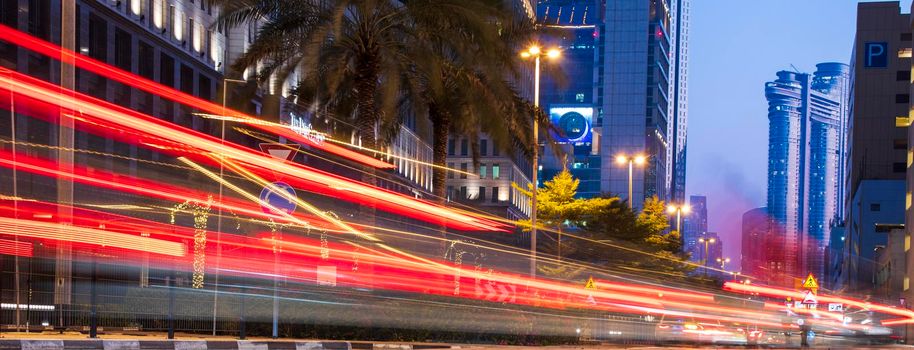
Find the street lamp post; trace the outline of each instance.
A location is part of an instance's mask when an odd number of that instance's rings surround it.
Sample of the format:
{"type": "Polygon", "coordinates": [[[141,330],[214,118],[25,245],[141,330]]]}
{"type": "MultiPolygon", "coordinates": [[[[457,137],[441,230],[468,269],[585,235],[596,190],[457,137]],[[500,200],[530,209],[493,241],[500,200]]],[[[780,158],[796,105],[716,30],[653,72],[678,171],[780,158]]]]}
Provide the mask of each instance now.
{"type": "Polygon", "coordinates": [[[709,244],[712,244],[716,242],[715,238],[704,239],[703,237],[698,239],[698,242],[704,244],[704,253],[702,257],[702,264],[705,268],[705,275],[707,275],[707,261],[709,248],[709,244]]]}
{"type": "Polygon", "coordinates": [[[643,165],[646,161],[646,157],[642,155],[626,156],[628,155],[619,155],[616,159],[619,164],[628,164],[628,198],[627,198],[630,209],[634,210],[633,209],[633,171],[634,165],[643,165]]]}
{"type": "Polygon", "coordinates": [[[682,214],[689,214],[691,208],[687,205],[670,205],[668,208],[668,212],[671,214],[676,213],[676,231],[681,234],[681,218],[682,214]]]}
{"type": "MultiPolygon", "coordinates": [[[[218,295],[219,281],[219,267],[221,260],[221,246],[222,218],[223,214],[221,205],[219,206],[217,217],[217,247],[216,266],[214,280],[212,336],[216,336],[217,326],[218,295]]],[[[246,81],[237,79],[223,78],[222,110],[220,138],[222,144],[225,145],[225,134],[227,103],[227,88],[229,83],[246,83],[246,81]]],[[[218,200],[220,204],[223,202],[223,184],[221,180],[219,183],[218,200]]],[[[220,159],[220,165],[219,178],[224,179],[224,164],[220,159]]]]}
{"type": "MultiPolygon", "coordinates": [[[[533,117],[533,143],[534,145],[532,157],[532,177],[533,189],[531,197],[531,253],[530,274],[531,278],[535,278],[536,270],[537,209],[538,167],[538,114],[533,117]]],[[[520,53],[522,58],[533,58],[535,63],[534,68],[534,101],[535,113],[539,114],[539,99],[540,79],[541,71],[540,58],[545,54],[547,58],[554,59],[560,57],[560,51],[556,49],[550,49],[545,52],[537,45],[533,45],[526,50],[520,53]]]]}
{"type": "Polygon", "coordinates": [[[725,265],[730,262],[731,259],[729,258],[717,258],[716,260],[720,265],[721,266],[721,270],[725,270],[725,265]]]}

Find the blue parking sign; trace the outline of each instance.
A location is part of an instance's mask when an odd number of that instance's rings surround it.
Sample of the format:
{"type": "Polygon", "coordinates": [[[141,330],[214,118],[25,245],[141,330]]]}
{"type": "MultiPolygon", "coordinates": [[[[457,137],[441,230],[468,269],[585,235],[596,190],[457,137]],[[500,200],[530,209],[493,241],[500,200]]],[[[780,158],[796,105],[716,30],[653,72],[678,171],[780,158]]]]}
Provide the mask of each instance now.
{"type": "Polygon", "coordinates": [[[888,46],[886,42],[867,42],[864,46],[864,67],[870,68],[871,67],[887,67],[888,55],[888,46]]]}

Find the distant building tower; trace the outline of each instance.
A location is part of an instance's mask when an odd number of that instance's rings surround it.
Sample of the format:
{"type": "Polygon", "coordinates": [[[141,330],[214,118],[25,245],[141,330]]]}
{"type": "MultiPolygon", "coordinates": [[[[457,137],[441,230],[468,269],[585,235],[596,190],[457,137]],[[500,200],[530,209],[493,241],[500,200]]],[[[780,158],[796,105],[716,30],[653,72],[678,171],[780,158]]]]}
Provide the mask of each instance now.
{"type": "Polygon", "coordinates": [[[694,195],[690,197],[689,205],[691,208],[690,214],[685,217],[683,224],[682,241],[683,239],[683,251],[691,254],[691,261],[699,261],[697,249],[697,240],[703,234],[708,231],[708,219],[707,200],[706,196],[694,195]]]}
{"type": "Polygon", "coordinates": [[[810,272],[822,277],[824,270],[824,255],[829,240],[830,224],[837,214],[838,191],[842,159],[841,149],[846,135],[846,94],[839,92],[841,86],[846,84],[848,66],[838,63],[821,64],[815,75],[785,71],[777,72],[778,79],[766,84],[765,92],[769,103],[768,115],[770,124],[769,133],[768,208],[771,221],[772,244],[779,246],[778,250],[782,256],[768,257],[774,263],[771,273],[783,277],[778,284],[792,284],[791,278],[810,272]]]}
{"type": "Polygon", "coordinates": [[[768,217],[767,208],[763,207],[749,210],[742,215],[742,234],[740,270],[743,274],[756,278],[767,283],[768,271],[768,257],[771,252],[772,246],[768,244],[768,225],[769,221],[768,217]]]}

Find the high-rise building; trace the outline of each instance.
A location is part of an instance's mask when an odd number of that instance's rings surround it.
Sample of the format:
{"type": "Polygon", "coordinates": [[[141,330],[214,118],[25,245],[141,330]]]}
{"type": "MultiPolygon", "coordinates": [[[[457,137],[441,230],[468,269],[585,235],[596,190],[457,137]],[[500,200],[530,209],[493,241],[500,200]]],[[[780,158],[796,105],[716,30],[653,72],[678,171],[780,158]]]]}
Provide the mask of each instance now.
{"type": "Polygon", "coordinates": [[[632,202],[637,209],[646,197],[654,196],[679,203],[685,202],[685,160],[686,150],[688,46],[690,0],[610,0],[539,0],[537,8],[539,22],[561,34],[544,40],[563,49],[562,65],[568,76],[568,86],[553,85],[548,77],[544,77],[543,100],[558,126],[572,126],[571,140],[562,140],[565,155],[544,154],[543,179],[547,179],[566,166],[581,180],[580,196],[592,196],[603,193],[610,193],[627,199],[629,182],[628,169],[614,160],[619,155],[646,155],[648,163],[634,168],[632,202]]]}
{"type": "Polygon", "coordinates": [[[911,43],[910,14],[900,12],[900,3],[895,2],[858,3],[856,32],[851,63],[851,105],[848,125],[846,175],[841,212],[844,221],[842,241],[829,249],[843,265],[834,268],[834,288],[865,292],[873,289],[873,275],[876,263],[875,247],[886,245],[887,234],[876,232],[875,224],[901,224],[904,219],[904,179],[908,154],[907,128],[910,123],[908,108],[911,71],[911,43]]]}
{"type": "Polygon", "coordinates": [[[840,171],[842,141],[845,137],[846,95],[840,91],[847,78],[847,66],[839,63],[819,64],[814,75],[785,71],[777,72],[778,79],[766,84],[765,92],[769,105],[768,114],[769,120],[768,211],[771,221],[773,243],[784,256],[770,257],[773,267],[769,273],[773,276],[780,276],[782,283],[792,283],[791,278],[811,272],[821,277],[824,271],[824,255],[829,240],[830,224],[837,215],[839,180],[843,177],[840,171]]]}
{"type": "Polygon", "coordinates": [[[772,254],[772,247],[767,242],[769,238],[768,231],[769,220],[767,210],[765,207],[751,209],[743,214],[741,226],[742,227],[741,246],[740,271],[744,274],[751,276],[763,282],[767,282],[768,270],[768,256],[772,254]]]}
{"type": "MultiPolygon", "coordinates": [[[[601,47],[598,53],[598,120],[602,120],[600,152],[603,157],[601,191],[624,195],[628,190],[628,169],[611,160],[618,154],[645,154],[650,157],[644,168],[635,169],[633,197],[634,206],[639,208],[644,198],[652,196],[668,199],[673,197],[673,171],[678,167],[684,169],[685,127],[688,112],[685,107],[687,62],[683,59],[688,53],[689,0],[621,1],[605,1],[605,15],[601,32],[601,47]],[[683,159],[682,165],[677,162],[676,157],[683,159]]],[[[684,170],[678,172],[679,181],[684,183],[684,170]]],[[[677,188],[677,193],[684,194],[683,190],[677,188]]],[[[683,198],[672,198],[681,202],[683,198]]]]}
{"type": "Polygon", "coordinates": [[[706,196],[692,195],[689,201],[690,212],[684,217],[682,231],[683,251],[691,254],[692,261],[698,261],[698,255],[696,249],[698,242],[698,238],[703,234],[708,231],[708,219],[707,200],[706,196]]]}
{"type": "Polygon", "coordinates": [[[688,112],[688,68],[690,0],[671,0],[672,12],[674,13],[671,28],[671,33],[674,38],[673,43],[673,68],[672,89],[673,121],[670,132],[672,143],[670,150],[671,167],[670,200],[677,203],[682,203],[685,199],[687,134],[688,112]]]}
{"type": "Polygon", "coordinates": [[[562,152],[554,152],[553,147],[544,147],[541,163],[541,180],[548,180],[564,169],[568,169],[580,182],[577,195],[583,198],[601,195],[600,184],[602,159],[599,154],[600,133],[596,131],[595,106],[597,63],[598,25],[603,17],[599,0],[548,0],[539,2],[537,9],[539,24],[555,34],[543,38],[543,44],[549,47],[556,47],[562,51],[562,58],[545,63],[559,66],[564,74],[563,80],[547,73],[542,77],[541,103],[546,109],[552,121],[561,132],[551,135],[562,152]]]}

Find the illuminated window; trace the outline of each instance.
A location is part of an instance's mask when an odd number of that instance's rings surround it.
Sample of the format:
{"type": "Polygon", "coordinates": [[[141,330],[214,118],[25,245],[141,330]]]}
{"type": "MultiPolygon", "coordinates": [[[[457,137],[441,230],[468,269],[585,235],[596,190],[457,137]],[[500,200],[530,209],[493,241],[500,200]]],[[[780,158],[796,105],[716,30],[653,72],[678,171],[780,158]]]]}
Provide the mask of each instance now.
{"type": "Polygon", "coordinates": [[[910,282],[909,277],[904,277],[903,288],[904,291],[906,291],[910,288],[909,287],[910,282]]]}
{"type": "Polygon", "coordinates": [[[203,52],[203,37],[204,33],[202,25],[201,25],[192,19],[189,20],[190,26],[192,33],[192,47],[195,52],[203,52]]]}
{"type": "Polygon", "coordinates": [[[480,178],[485,178],[487,175],[487,168],[485,164],[481,164],[479,168],[479,172],[478,174],[480,178]]]}
{"type": "Polygon", "coordinates": [[[180,41],[184,39],[184,24],[183,13],[179,11],[172,5],[169,12],[172,14],[171,18],[173,29],[173,34],[175,39],[180,41]]]}
{"type": "Polygon", "coordinates": [[[911,120],[909,117],[903,116],[901,117],[896,117],[895,120],[895,126],[898,127],[902,128],[907,127],[911,125],[911,120]]]}
{"type": "Polygon", "coordinates": [[[496,164],[498,163],[492,165],[492,178],[495,179],[499,179],[500,177],[500,164],[496,164]]]}
{"type": "Polygon", "coordinates": [[[160,29],[164,27],[164,5],[162,0],[154,0],[152,5],[153,23],[155,27],[160,29]]]}
{"type": "Polygon", "coordinates": [[[911,239],[910,235],[905,235],[904,248],[905,252],[910,251],[911,239]]]}
{"type": "Polygon", "coordinates": [[[132,0],[130,3],[130,8],[133,15],[137,16],[141,15],[142,11],[142,1],[140,0],[132,0]]]}
{"type": "Polygon", "coordinates": [[[897,55],[900,58],[911,58],[912,56],[912,49],[910,48],[902,48],[898,50],[897,55]]]}

